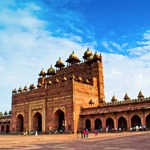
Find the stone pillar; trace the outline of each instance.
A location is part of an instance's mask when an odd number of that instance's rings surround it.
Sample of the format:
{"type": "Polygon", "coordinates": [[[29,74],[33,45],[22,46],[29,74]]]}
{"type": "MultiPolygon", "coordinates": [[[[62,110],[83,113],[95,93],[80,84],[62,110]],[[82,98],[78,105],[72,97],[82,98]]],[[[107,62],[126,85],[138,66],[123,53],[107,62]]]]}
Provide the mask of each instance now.
{"type": "Polygon", "coordinates": [[[4,124],[4,133],[6,133],[6,124],[4,124]]]}
{"type": "Polygon", "coordinates": [[[118,128],[118,125],[116,116],[114,114],[114,120],[113,118],[114,122],[114,128],[118,128]]]}
{"type": "Polygon", "coordinates": [[[45,108],[43,108],[42,115],[42,132],[45,132],[45,120],[46,122],[45,113],[45,108]]]}
{"type": "Polygon", "coordinates": [[[127,130],[131,130],[129,129],[132,127],[131,122],[131,118],[129,114],[127,112],[127,119],[128,117],[127,124],[127,130]]]}
{"type": "Polygon", "coordinates": [[[103,116],[101,120],[102,122],[102,129],[105,130],[106,128],[106,121],[103,116]]]}
{"type": "Polygon", "coordinates": [[[90,119],[91,121],[91,131],[95,130],[94,129],[94,118],[93,120],[92,115],[90,119]]]}
{"type": "Polygon", "coordinates": [[[31,105],[29,103],[29,118],[28,122],[29,121],[28,125],[29,133],[32,129],[32,123],[31,122],[32,118],[31,105]]]}
{"type": "Polygon", "coordinates": [[[146,118],[143,112],[141,110],[141,124],[145,126],[146,126],[146,118]]]}

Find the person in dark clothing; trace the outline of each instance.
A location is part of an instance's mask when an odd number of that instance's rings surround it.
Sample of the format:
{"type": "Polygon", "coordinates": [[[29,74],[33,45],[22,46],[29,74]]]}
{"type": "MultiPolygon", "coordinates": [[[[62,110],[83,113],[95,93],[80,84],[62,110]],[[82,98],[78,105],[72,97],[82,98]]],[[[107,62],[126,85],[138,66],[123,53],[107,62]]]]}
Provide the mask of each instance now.
{"type": "Polygon", "coordinates": [[[83,138],[83,131],[81,129],[80,134],[81,132],[81,138],[83,138]]]}

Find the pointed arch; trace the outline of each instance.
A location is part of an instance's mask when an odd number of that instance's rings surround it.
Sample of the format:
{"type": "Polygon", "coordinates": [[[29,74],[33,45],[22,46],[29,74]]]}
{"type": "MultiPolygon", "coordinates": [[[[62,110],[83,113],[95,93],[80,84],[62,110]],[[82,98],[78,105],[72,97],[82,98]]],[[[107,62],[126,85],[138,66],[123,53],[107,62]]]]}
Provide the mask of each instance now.
{"type": "Polygon", "coordinates": [[[107,118],[106,121],[106,126],[109,126],[109,129],[114,128],[114,122],[112,118],[107,118]]]}
{"type": "Polygon", "coordinates": [[[16,122],[16,131],[19,132],[25,131],[24,130],[24,119],[23,115],[19,114],[17,117],[16,122]]]}
{"type": "Polygon", "coordinates": [[[98,118],[96,119],[95,119],[94,123],[95,129],[100,130],[102,127],[102,121],[98,118]]]}
{"type": "Polygon", "coordinates": [[[33,129],[34,131],[38,131],[41,132],[42,130],[42,117],[41,113],[37,112],[36,112],[33,117],[33,129]]]}
{"type": "Polygon", "coordinates": [[[134,115],[133,117],[132,115],[131,122],[132,127],[140,126],[141,124],[141,119],[138,115],[134,115]]]}
{"type": "Polygon", "coordinates": [[[1,128],[1,133],[4,133],[4,125],[2,125],[1,128]]]}
{"type": "MultiPolygon", "coordinates": [[[[65,131],[65,116],[64,112],[60,109],[59,109],[55,112],[54,116],[55,128],[55,130],[61,131],[59,130],[64,131],[65,131]]],[[[68,128],[71,130],[72,127],[71,126],[70,124],[68,128]]]]}
{"type": "Polygon", "coordinates": [[[127,130],[127,123],[126,118],[121,116],[118,120],[118,128],[121,128],[122,132],[123,131],[127,130]]]}
{"type": "Polygon", "coordinates": [[[90,132],[91,128],[91,120],[90,119],[86,119],[85,122],[85,129],[88,129],[90,132]]]}
{"type": "Polygon", "coordinates": [[[7,123],[6,128],[6,133],[9,133],[10,129],[10,127],[7,123]]]}

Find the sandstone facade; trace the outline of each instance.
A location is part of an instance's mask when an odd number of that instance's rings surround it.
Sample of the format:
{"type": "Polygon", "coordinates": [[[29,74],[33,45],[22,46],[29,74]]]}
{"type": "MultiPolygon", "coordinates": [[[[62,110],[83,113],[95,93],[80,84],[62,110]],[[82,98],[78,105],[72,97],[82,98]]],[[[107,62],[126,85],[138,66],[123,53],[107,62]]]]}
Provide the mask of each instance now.
{"type": "MultiPolygon", "coordinates": [[[[82,129],[87,128],[90,130],[99,129],[103,129],[104,131],[107,126],[111,128],[120,128],[123,130],[128,130],[132,127],[137,126],[145,126],[150,127],[150,98],[144,98],[143,94],[140,92],[138,96],[138,99],[132,100],[126,94],[123,101],[119,101],[114,97],[112,98],[112,102],[105,102],[104,85],[103,67],[102,60],[102,56],[96,53],[95,52],[94,56],[88,48],[83,57],[85,61],[81,63],[78,57],[73,52],[67,60],[67,66],[65,67],[61,59],[58,60],[55,65],[57,69],[55,71],[52,66],[48,69],[47,74],[43,68],[39,75],[37,88],[32,84],[29,88],[25,87],[23,89],[19,88],[19,90],[13,90],[12,101],[12,111],[11,116],[10,131],[20,132],[23,131],[30,131],[35,130],[44,132],[53,131],[68,131],[75,132],[82,129]]],[[[2,125],[1,128],[2,131],[2,125]]]]}

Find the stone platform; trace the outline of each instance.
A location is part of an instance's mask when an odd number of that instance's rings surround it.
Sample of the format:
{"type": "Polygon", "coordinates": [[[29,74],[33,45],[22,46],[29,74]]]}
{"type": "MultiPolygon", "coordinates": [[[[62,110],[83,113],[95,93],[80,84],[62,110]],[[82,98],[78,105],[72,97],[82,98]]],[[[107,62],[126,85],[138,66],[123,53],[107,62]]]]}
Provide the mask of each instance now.
{"type": "Polygon", "coordinates": [[[150,134],[149,130],[144,132],[137,132],[109,133],[101,133],[97,135],[91,134],[89,134],[89,137],[84,139],[82,138],[77,138],[77,135],[73,134],[67,135],[40,135],[36,136],[34,135],[30,136],[16,135],[0,135],[0,150],[51,150],[149,150],[150,148],[150,144],[149,137],[150,139],[150,134]]]}

